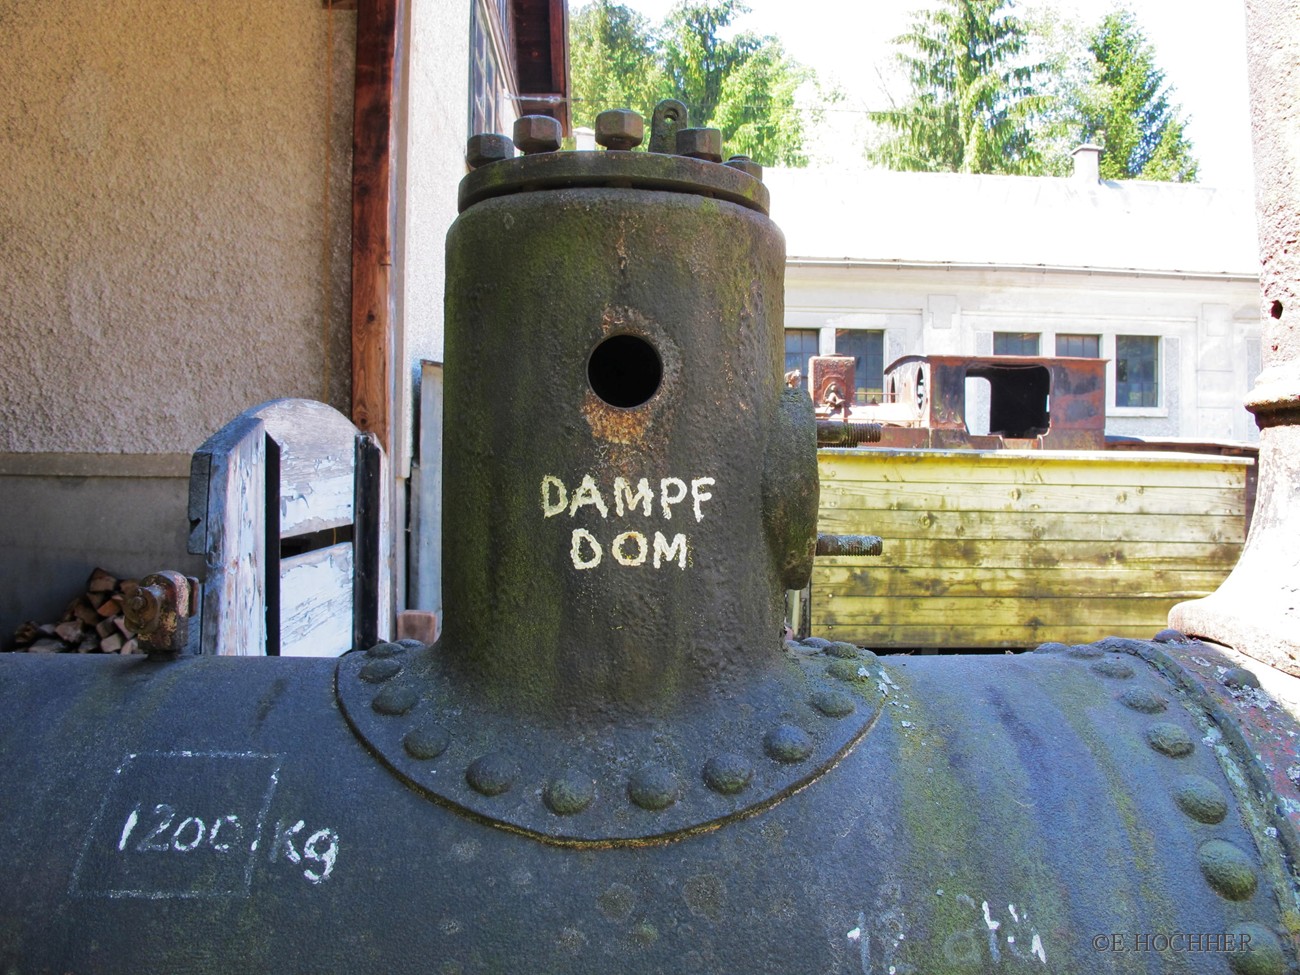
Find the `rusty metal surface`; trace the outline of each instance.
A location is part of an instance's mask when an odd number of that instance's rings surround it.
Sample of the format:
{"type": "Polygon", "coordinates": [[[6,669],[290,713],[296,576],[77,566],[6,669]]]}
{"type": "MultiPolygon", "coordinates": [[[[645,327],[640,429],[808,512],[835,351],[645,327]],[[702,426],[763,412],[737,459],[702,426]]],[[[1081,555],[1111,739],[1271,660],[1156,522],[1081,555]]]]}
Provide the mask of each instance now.
{"type": "Polygon", "coordinates": [[[813,356],[810,360],[810,392],[818,410],[833,416],[839,412],[847,421],[855,392],[855,359],[850,356],[813,356]]]}
{"type": "Polygon", "coordinates": [[[722,162],[722,138],[721,131],[715,128],[679,128],[676,134],[675,152],[680,155],[716,163],[722,162]]]}
{"type": "Polygon", "coordinates": [[[884,383],[915,415],[915,426],[886,425],[881,443],[889,447],[998,449],[1002,447],[1090,450],[1105,449],[1105,359],[1000,356],[988,357],[936,355],[903,357],[887,366],[884,383]],[[966,379],[988,379],[991,393],[989,435],[970,434],[966,414],[966,379]]]}
{"type": "MultiPolygon", "coordinates": [[[[1278,782],[1251,772],[1255,741],[1167,645],[1119,639],[1022,655],[882,658],[846,643],[780,642],[780,591],[806,583],[813,553],[818,490],[811,401],[780,384],[783,247],[759,183],[735,166],[627,152],[553,154],[544,124],[527,120],[518,142],[534,156],[486,163],[462,182],[462,213],[448,237],[445,429],[446,630],[437,644],[382,643],[336,661],[305,659],[0,657],[0,848],[9,852],[0,897],[0,969],[9,972],[562,972],[945,973],[1019,971],[1284,975],[1299,931],[1294,822],[1279,806],[1278,782]]],[[[959,437],[952,371],[927,364],[932,433],[959,437]]],[[[1022,434],[1037,421],[1011,400],[993,412],[1022,434]]],[[[879,539],[835,540],[868,555],[879,539]]]]}
{"type": "MultiPolygon", "coordinates": [[[[333,660],[181,657],[174,660],[0,657],[0,790],[17,799],[0,804],[0,841],[9,852],[0,893],[0,959],[10,971],[243,973],[356,971],[493,973],[739,971],[770,975],[878,972],[1222,973],[1233,969],[1222,939],[1215,950],[1157,950],[1149,936],[1197,933],[1253,937],[1258,972],[1281,975],[1292,960],[1278,898],[1294,905],[1294,889],[1273,886],[1284,858],[1275,839],[1254,825],[1271,800],[1240,793],[1222,767],[1241,756],[1203,743],[1214,723],[1156,669],[1129,653],[1084,646],[1022,656],[874,658],[831,644],[792,651],[851,696],[875,698],[880,716],[832,769],[774,804],[709,829],[641,847],[571,849],[501,829],[432,801],[377,761],[333,706],[333,660]],[[1202,804],[1179,805],[1190,781],[1202,804]]],[[[581,801],[581,792],[549,766],[521,768],[519,780],[490,803],[581,801]]],[[[420,782],[471,775],[489,785],[495,771],[450,741],[440,753],[431,739],[420,782]]],[[[744,781],[734,762],[720,761],[707,769],[675,765],[683,806],[710,800],[709,774],[720,783],[744,781]]],[[[760,741],[737,739],[733,751],[755,766],[777,764],[760,741]]],[[[633,807],[630,788],[596,792],[590,803],[633,807]]],[[[654,777],[643,778],[637,795],[654,797],[654,777]]]]}
{"type": "MultiPolygon", "coordinates": [[[[779,667],[780,591],[811,569],[817,490],[813,418],[786,410],[780,385],[783,247],[780,232],[756,210],[697,193],[640,189],[636,179],[630,188],[570,187],[483,197],[463,212],[448,236],[445,417],[444,546],[457,571],[446,578],[443,648],[464,690],[515,712],[558,714],[578,723],[622,715],[668,717],[732,685],[739,675],[779,667]]],[[[729,167],[676,157],[604,152],[551,154],[493,164],[466,177],[462,187],[475,187],[480,175],[504,173],[520,183],[557,167],[589,173],[674,173],[716,188],[733,179],[759,191],[761,184],[729,167]]]]}
{"type": "Polygon", "coordinates": [[[474,170],[459,185],[459,207],[462,212],[476,203],[494,197],[533,191],[585,187],[625,187],[693,194],[704,194],[763,213],[768,213],[770,195],[763,183],[738,168],[686,157],[648,152],[549,152],[506,160],[474,170]]]}
{"type": "Polygon", "coordinates": [[[1276,829],[1290,863],[1300,865],[1300,721],[1291,711],[1260,688],[1258,677],[1216,645],[1187,637],[1175,630],[1166,630],[1152,643],[1139,642],[1125,649],[1148,659],[1214,718],[1215,729],[1206,744],[1239,757],[1249,788],[1260,797],[1272,797],[1272,808],[1264,807],[1268,827],[1276,829]]]}
{"type": "Polygon", "coordinates": [[[509,137],[498,134],[487,133],[473,135],[468,139],[465,156],[467,165],[473,170],[490,163],[515,157],[515,145],[509,137]]]}
{"type": "Polygon", "coordinates": [[[198,581],[173,571],[165,571],[151,574],[141,579],[138,587],[122,605],[127,624],[136,634],[140,646],[148,653],[177,653],[186,649],[190,639],[190,619],[197,614],[198,581]]]}
{"type": "Polygon", "coordinates": [[[862,422],[828,419],[817,420],[816,428],[819,447],[850,447],[865,444],[877,444],[881,441],[883,428],[879,423],[862,422]]]}
{"type": "MultiPolygon", "coordinates": [[[[573,721],[499,709],[479,697],[466,694],[443,651],[383,645],[372,655],[351,654],[340,662],[337,680],[340,705],[352,727],[374,753],[415,789],[489,823],[560,845],[604,847],[675,841],[697,831],[717,828],[770,807],[824,775],[866,734],[879,716],[882,695],[870,681],[842,681],[827,672],[827,659],[793,658],[778,670],[759,670],[756,680],[735,684],[723,702],[714,698],[695,707],[674,709],[670,719],[650,723],[573,721]],[[483,782],[477,762],[492,765],[493,778],[483,782]],[[553,791],[565,786],[568,805],[559,807],[553,791]],[[464,774],[443,774],[449,766],[465,770],[464,774]],[[730,771],[724,778],[713,773],[720,765],[730,771]]],[[[854,657],[841,663],[854,674],[870,660],[854,657]]]]}
{"type": "Polygon", "coordinates": [[[513,128],[513,141],[516,147],[526,155],[555,152],[560,148],[562,137],[561,125],[556,118],[546,115],[525,115],[516,119],[513,128]]]}
{"type": "Polygon", "coordinates": [[[676,152],[676,136],[678,131],[689,126],[689,110],[684,103],[676,99],[664,99],[657,103],[652,115],[651,124],[651,138],[647,148],[651,153],[670,154],[676,152]]]}
{"type": "Polygon", "coordinates": [[[610,150],[630,150],[640,145],[644,138],[644,122],[639,114],[627,109],[613,109],[599,113],[595,119],[594,136],[596,143],[610,150]]]}

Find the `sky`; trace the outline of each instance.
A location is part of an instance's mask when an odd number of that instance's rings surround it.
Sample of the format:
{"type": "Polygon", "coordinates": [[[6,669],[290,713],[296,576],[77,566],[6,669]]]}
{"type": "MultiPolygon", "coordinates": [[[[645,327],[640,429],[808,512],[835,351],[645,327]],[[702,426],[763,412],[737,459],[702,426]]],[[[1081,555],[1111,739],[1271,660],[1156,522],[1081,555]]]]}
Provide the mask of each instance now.
{"type": "MultiPolygon", "coordinates": [[[[1189,121],[1187,131],[1200,164],[1199,180],[1203,185],[1250,189],[1253,185],[1246,72],[1244,5],[1242,0],[1126,0],[1123,5],[1130,9],[1156,51],[1157,61],[1189,121]]],[[[736,23],[739,28],[779,36],[792,57],[816,69],[820,78],[838,83],[848,97],[829,117],[830,126],[813,147],[814,163],[850,164],[861,154],[861,127],[865,110],[888,107],[887,79],[891,65],[892,39],[908,27],[910,13],[925,0],[744,0],[752,11],[736,23]]],[[[1122,0],[1024,0],[1018,7],[1023,16],[1034,3],[1048,4],[1061,16],[1075,15],[1083,24],[1094,24],[1122,0]]],[[[658,23],[675,0],[621,0],[658,23]]],[[[907,91],[894,83],[892,94],[900,99],[907,91]]]]}

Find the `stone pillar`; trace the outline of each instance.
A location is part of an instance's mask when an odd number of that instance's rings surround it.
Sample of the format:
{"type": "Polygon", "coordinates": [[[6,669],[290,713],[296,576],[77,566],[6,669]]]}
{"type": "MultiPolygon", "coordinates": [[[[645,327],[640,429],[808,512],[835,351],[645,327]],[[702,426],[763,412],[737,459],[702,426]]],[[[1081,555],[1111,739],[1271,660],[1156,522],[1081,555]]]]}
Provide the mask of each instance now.
{"type": "Polygon", "coordinates": [[[1262,371],[1246,403],[1261,429],[1257,504],[1251,530],[1238,565],[1216,593],[1204,599],[1175,606],[1170,615],[1170,626],[1235,648],[1292,674],[1300,675],[1300,99],[1300,0],[1246,0],[1247,36],[1256,180],[1256,202],[1261,254],[1262,371]]]}

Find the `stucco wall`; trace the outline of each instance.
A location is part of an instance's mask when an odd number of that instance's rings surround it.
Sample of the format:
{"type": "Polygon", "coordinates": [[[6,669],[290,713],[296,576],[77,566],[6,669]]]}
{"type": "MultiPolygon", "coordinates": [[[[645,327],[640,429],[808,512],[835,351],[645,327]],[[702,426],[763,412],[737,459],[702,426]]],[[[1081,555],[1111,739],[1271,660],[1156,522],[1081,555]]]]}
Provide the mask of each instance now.
{"type": "Polygon", "coordinates": [[[211,433],[250,405],[279,396],[323,398],[347,410],[350,384],[350,159],[355,13],[326,11],[319,0],[112,0],[0,0],[0,267],[0,335],[0,552],[0,646],[22,619],[54,620],[96,564],[128,577],[167,567],[197,573],[202,561],[185,553],[188,455],[211,433]]]}
{"type": "Polygon", "coordinates": [[[470,2],[416,2],[411,8],[409,42],[410,66],[401,203],[404,271],[401,281],[410,375],[417,377],[419,359],[441,360],[443,347],[444,239],[448,228],[457,215],[457,185],[465,174],[464,149],[468,137],[470,2]]]}
{"type": "Polygon", "coordinates": [[[7,354],[0,358],[0,452],[188,453],[220,425],[251,404],[277,396],[323,397],[327,371],[330,402],[347,408],[351,105],[355,14],[325,12],[319,0],[222,0],[216,4],[184,0],[0,0],[0,127],[0,265],[0,322],[7,354]],[[332,97],[331,140],[326,142],[326,105],[332,97]],[[327,155],[333,177],[327,190],[324,178],[327,155]]]}

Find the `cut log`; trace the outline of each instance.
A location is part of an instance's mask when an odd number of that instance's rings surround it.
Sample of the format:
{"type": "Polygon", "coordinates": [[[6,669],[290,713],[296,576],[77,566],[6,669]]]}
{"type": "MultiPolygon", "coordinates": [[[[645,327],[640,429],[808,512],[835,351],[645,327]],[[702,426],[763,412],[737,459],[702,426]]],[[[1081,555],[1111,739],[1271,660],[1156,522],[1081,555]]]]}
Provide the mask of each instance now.
{"type": "Polygon", "coordinates": [[[101,568],[96,568],[89,577],[86,588],[88,592],[97,593],[111,593],[118,588],[118,580],[101,568]]]}
{"type": "Polygon", "coordinates": [[[55,632],[57,637],[70,645],[78,643],[82,638],[83,634],[83,625],[78,621],[73,620],[59,623],[55,628],[55,632]]]}
{"type": "Polygon", "coordinates": [[[101,641],[100,648],[103,653],[118,653],[127,641],[118,633],[113,633],[101,641]]]}
{"type": "Polygon", "coordinates": [[[95,607],[85,596],[78,598],[72,611],[72,617],[89,626],[93,626],[97,625],[100,619],[95,607]]]}
{"type": "Polygon", "coordinates": [[[35,653],[55,653],[64,652],[66,648],[61,641],[54,639],[42,638],[33,643],[28,649],[28,652],[35,653]]]}

